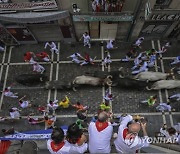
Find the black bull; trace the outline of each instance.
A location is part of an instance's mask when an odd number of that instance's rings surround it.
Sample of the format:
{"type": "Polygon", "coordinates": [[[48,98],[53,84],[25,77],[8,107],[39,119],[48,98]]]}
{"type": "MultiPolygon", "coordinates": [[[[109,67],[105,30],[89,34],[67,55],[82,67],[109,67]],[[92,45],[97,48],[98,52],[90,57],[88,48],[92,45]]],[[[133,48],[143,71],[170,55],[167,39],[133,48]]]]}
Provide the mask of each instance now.
{"type": "Polygon", "coordinates": [[[23,85],[30,86],[36,85],[40,83],[45,83],[47,80],[47,76],[46,76],[42,74],[22,74],[20,75],[15,78],[16,82],[17,82],[23,85]]]}

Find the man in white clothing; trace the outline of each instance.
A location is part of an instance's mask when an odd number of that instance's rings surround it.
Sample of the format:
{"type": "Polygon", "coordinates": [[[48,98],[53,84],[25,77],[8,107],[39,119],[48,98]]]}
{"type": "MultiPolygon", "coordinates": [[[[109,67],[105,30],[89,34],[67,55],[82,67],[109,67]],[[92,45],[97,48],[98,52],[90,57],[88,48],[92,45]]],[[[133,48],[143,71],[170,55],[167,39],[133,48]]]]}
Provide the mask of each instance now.
{"type": "Polygon", "coordinates": [[[180,93],[176,93],[178,94],[175,94],[169,97],[169,99],[176,99],[176,101],[180,101],[180,93]]]}
{"type": "Polygon", "coordinates": [[[37,63],[34,63],[33,66],[33,71],[39,73],[43,74],[43,73],[45,70],[45,68],[41,65],[37,63]]]}
{"type": "Polygon", "coordinates": [[[47,105],[49,108],[50,109],[54,111],[59,107],[57,103],[59,101],[57,100],[51,101],[51,99],[47,105]]]}
{"type": "Polygon", "coordinates": [[[70,144],[66,141],[64,140],[65,136],[63,130],[60,128],[54,128],[52,133],[51,136],[51,140],[50,138],[47,142],[47,147],[48,149],[51,154],[69,154],[70,152],[70,148],[71,148],[70,144]]]}
{"type": "Polygon", "coordinates": [[[54,53],[59,54],[59,50],[57,48],[56,44],[54,42],[48,43],[50,42],[46,42],[44,48],[46,49],[48,45],[50,47],[50,51],[52,52],[56,52],[54,53]]]}
{"type": "Polygon", "coordinates": [[[114,40],[109,40],[107,43],[106,47],[109,51],[109,49],[113,49],[114,48],[113,41],[114,40]]]}
{"type": "MultiPolygon", "coordinates": [[[[126,115],[128,116],[123,117],[120,125],[118,130],[118,134],[117,138],[114,142],[116,149],[118,153],[136,153],[136,150],[143,148],[141,147],[145,147],[149,146],[147,133],[146,130],[146,123],[140,124],[136,122],[133,122],[132,121],[133,119],[133,117],[130,115],[126,115]],[[139,137],[138,134],[141,128],[142,128],[143,134],[144,137],[139,137]],[[129,122],[131,122],[133,123],[130,124],[128,125],[129,122]]],[[[135,116],[134,118],[135,119],[135,116]]]]}
{"type": "Polygon", "coordinates": [[[90,122],[88,129],[89,135],[89,149],[90,153],[110,153],[111,149],[110,142],[113,130],[113,127],[109,121],[108,123],[108,116],[106,112],[101,112],[98,116],[98,120],[95,122],[90,122]]]}
{"type": "Polygon", "coordinates": [[[12,119],[19,119],[20,117],[20,113],[19,112],[20,110],[15,107],[14,107],[9,110],[10,116],[12,119]]]}
{"type": "Polygon", "coordinates": [[[84,59],[79,53],[75,53],[66,58],[72,58],[72,62],[79,64],[80,62],[81,61],[77,58],[81,58],[84,59]]]}
{"type": "Polygon", "coordinates": [[[86,31],[80,39],[80,41],[83,37],[84,42],[84,46],[87,46],[87,44],[89,48],[91,48],[90,39],[90,37],[88,33],[86,31]]]}
{"type": "Polygon", "coordinates": [[[137,73],[148,71],[148,65],[147,61],[144,61],[143,65],[139,68],[139,70],[132,71],[132,74],[139,74],[137,73]]]}
{"type": "Polygon", "coordinates": [[[144,37],[140,37],[139,39],[138,37],[138,41],[137,39],[134,45],[138,47],[140,47],[141,43],[144,41],[144,37]]]}
{"type": "Polygon", "coordinates": [[[14,93],[10,91],[11,87],[9,87],[5,88],[5,90],[3,92],[4,95],[8,97],[14,98],[18,98],[17,93],[14,93]]]}
{"type": "Polygon", "coordinates": [[[172,107],[171,108],[170,103],[160,103],[156,108],[156,110],[163,112],[166,111],[171,111],[172,107]]]}

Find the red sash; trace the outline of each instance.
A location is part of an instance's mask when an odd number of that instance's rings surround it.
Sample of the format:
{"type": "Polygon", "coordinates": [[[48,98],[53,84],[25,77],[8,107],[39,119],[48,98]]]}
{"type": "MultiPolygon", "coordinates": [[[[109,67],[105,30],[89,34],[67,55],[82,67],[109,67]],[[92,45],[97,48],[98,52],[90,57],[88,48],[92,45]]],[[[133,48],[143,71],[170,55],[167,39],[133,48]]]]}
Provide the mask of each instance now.
{"type": "Polygon", "coordinates": [[[65,144],[65,142],[64,141],[58,144],[55,144],[53,140],[50,144],[51,144],[51,146],[52,150],[56,152],[60,150],[65,144]]]}
{"type": "Polygon", "coordinates": [[[99,132],[103,130],[108,127],[108,122],[102,122],[96,121],[96,124],[95,122],[96,127],[99,132]]]}

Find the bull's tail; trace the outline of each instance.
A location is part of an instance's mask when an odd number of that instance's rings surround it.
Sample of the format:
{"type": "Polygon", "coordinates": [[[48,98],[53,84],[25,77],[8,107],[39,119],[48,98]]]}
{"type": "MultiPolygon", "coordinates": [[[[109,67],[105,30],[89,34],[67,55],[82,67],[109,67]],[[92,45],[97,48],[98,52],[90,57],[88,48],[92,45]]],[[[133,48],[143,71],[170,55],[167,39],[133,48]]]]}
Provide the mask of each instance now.
{"type": "Polygon", "coordinates": [[[152,90],[152,88],[149,88],[147,85],[146,88],[148,90],[152,90]]]}
{"type": "Polygon", "coordinates": [[[72,87],[73,91],[77,91],[75,85],[76,85],[75,81],[76,83],[76,79],[74,79],[72,83],[72,87]]]}

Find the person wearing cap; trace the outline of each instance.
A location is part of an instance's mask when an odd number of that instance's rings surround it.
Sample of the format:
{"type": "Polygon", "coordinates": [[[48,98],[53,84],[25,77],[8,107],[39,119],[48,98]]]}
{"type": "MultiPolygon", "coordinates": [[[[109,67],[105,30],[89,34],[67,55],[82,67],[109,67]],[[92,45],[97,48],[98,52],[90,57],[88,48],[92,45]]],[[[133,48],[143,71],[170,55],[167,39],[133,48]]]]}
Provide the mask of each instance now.
{"type": "Polygon", "coordinates": [[[51,140],[50,138],[47,142],[47,147],[50,153],[53,154],[67,154],[71,152],[69,152],[71,147],[71,145],[63,138],[65,138],[64,131],[60,128],[54,128],[51,135],[51,140]]]}
{"type": "MultiPolygon", "coordinates": [[[[136,153],[136,150],[143,148],[141,147],[145,147],[149,146],[148,140],[148,136],[146,130],[146,123],[142,123],[134,122],[133,119],[137,119],[137,116],[132,117],[131,115],[128,115],[124,117],[123,118],[120,125],[118,130],[118,134],[116,140],[114,141],[115,147],[118,153],[136,153]],[[145,137],[139,137],[138,134],[141,129],[142,127],[143,135],[145,137]]],[[[138,119],[142,118],[138,116],[138,119]]]]}
{"type": "Polygon", "coordinates": [[[89,152],[92,153],[110,153],[111,149],[110,142],[112,136],[113,128],[113,127],[109,121],[108,123],[108,116],[106,112],[101,112],[100,114],[99,112],[98,118],[96,122],[90,122],[88,129],[89,135],[89,152]]]}

